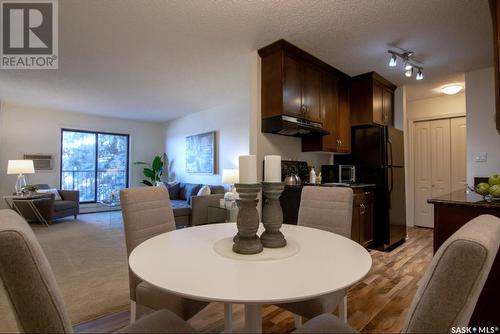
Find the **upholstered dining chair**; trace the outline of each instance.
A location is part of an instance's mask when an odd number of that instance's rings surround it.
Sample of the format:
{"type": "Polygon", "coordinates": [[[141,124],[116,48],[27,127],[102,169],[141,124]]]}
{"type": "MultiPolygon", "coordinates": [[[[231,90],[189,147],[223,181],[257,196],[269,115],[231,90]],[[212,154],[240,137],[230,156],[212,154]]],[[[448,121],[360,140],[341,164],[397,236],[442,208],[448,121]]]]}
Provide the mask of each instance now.
{"type": "MultiPolygon", "coordinates": [[[[12,210],[0,210],[0,278],[3,284],[12,307],[20,331],[30,333],[72,333],[73,329],[54,275],[47,259],[31,228],[24,219],[12,210]]],[[[155,332],[184,333],[191,333],[195,330],[176,315],[168,310],[161,310],[153,313],[120,330],[125,333],[136,332],[150,333],[155,332]]]]}
{"type": "MultiPolygon", "coordinates": [[[[315,228],[331,232],[350,238],[351,234],[353,195],[352,189],[348,187],[319,187],[305,186],[302,191],[301,199],[298,218],[298,225],[315,228]]],[[[323,313],[332,313],[338,306],[340,318],[347,322],[347,305],[346,290],[342,290],[315,299],[292,303],[280,304],[278,306],[292,312],[296,315],[295,318],[296,327],[300,327],[302,321],[301,317],[312,318],[323,313]]]]}
{"type": "MultiPolygon", "coordinates": [[[[438,249],[421,281],[412,303],[403,328],[403,333],[451,333],[452,327],[463,328],[468,325],[499,248],[500,240],[500,219],[490,215],[482,215],[472,220],[463,226],[456,232],[438,249]]],[[[351,327],[330,314],[323,314],[309,321],[293,333],[356,333],[351,327]]]]}
{"type": "MultiPolygon", "coordinates": [[[[120,190],[120,196],[127,251],[128,256],[142,242],[157,235],[175,230],[175,222],[173,212],[170,203],[168,190],[164,187],[139,187],[120,190]]],[[[142,315],[152,310],[167,309],[173,312],[185,320],[189,319],[205,307],[209,303],[183,298],[159,289],[139,279],[129,268],[129,280],[131,304],[131,322],[142,315]]]]}

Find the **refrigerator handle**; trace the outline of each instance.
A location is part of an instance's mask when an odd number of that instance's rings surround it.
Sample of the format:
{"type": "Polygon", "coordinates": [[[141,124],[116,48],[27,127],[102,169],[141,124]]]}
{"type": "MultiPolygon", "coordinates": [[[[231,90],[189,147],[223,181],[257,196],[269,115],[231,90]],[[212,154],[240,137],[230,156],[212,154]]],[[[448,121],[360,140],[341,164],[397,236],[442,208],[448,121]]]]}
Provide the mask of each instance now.
{"type": "Polygon", "coordinates": [[[390,161],[389,165],[392,166],[393,164],[393,156],[392,141],[389,137],[387,141],[388,142],[389,148],[389,153],[390,151],[389,157],[390,155],[390,161]]]}
{"type": "Polygon", "coordinates": [[[389,192],[390,194],[393,190],[393,185],[394,181],[393,174],[393,169],[392,165],[390,166],[388,166],[388,173],[390,170],[390,181],[389,192]]]}

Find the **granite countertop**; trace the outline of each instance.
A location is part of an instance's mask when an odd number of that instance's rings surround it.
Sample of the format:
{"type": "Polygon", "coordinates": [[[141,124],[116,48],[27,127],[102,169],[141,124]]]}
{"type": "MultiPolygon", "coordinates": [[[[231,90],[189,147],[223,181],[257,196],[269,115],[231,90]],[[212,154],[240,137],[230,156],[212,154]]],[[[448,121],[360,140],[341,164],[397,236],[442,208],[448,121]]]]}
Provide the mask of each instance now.
{"type": "Polygon", "coordinates": [[[500,208],[500,200],[485,200],[483,196],[473,192],[456,191],[445,195],[429,199],[427,203],[438,204],[449,204],[466,206],[477,207],[487,207],[500,208]]]}

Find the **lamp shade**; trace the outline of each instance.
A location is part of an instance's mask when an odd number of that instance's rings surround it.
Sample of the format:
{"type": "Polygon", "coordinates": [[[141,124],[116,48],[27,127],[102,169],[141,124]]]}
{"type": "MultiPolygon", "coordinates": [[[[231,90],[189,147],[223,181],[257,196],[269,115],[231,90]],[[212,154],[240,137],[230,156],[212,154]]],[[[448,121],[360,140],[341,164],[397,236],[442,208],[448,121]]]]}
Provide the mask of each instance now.
{"type": "Polygon", "coordinates": [[[222,178],[222,182],[225,184],[235,184],[239,182],[239,173],[238,169],[223,169],[222,178]]]}
{"type": "Polygon", "coordinates": [[[33,160],[9,160],[8,163],[7,174],[31,174],[35,173],[34,167],[33,160]]]}

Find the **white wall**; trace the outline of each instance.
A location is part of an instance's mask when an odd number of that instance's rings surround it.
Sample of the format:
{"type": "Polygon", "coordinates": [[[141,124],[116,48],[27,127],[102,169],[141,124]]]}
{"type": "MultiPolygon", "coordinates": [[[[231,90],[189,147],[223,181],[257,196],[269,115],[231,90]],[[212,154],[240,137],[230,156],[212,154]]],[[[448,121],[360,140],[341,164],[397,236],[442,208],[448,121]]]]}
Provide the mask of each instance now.
{"type": "Polygon", "coordinates": [[[130,134],[130,186],[139,186],[142,179],[142,169],[131,164],[138,160],[151,161],[156,154],[162,154],[164,150],[163,137],[163,128],[161,124],[95,116],[84,114],[32,108],[2,103],[0,110],[0,189],[1,195],[13,193],[16,175],[6,175],[7,163],[9,159],[22,159],[24,153],[48,153],[54,155],[54,169],[50,171],[40,171],[28,177],[30,183],[47,183],[55,187],[59,187],[60,153],[61,128],[70,128],[84,130],[93,130],[130,134]]]}
{"type": "Polygon", "coordinates": [[[238,156],[241,155],[249,154],[249,102],[247,98],[227,105],[195,113],[186,116],[166,123],[164,127],[164,131],[166,152],[170,160],[173,160],[173,169],[177,180],[184,182],[210,184],[221,184],[222,170],[228,168],[238,168],[238,156]],[[186,136],[207,132],[216,131],[216,175],[205,175],[187,174],[185,167],[186,162],[185,157],[185,144],[186,136]]]}
{"type": "Polygon", "coordinates": [[[478,70],[465,73],[466,87],[467,133],[467,183],[472,186],[474,177],[489,176],[492,174],[500,174],[500,136],[496,129],[495,122],[494,69],[492,68],[478,70]],[[487,162],[475,162],[475,157],[482,152],[487,153],[487,162]]]}
{"type": "MultiPolygon", "coordinates": [[[[466,114],[465,93],[459,93],[451,96],[446,95],[430,98],[411,101],[407,102],[406,111],[408,120],[415,120],[431,118],[445,117],[449,117],[466,114]]],[[[466,90],[470,89],[466,83],[466,90]]]]}
{"type": "Polygon", "coordinates": [[[265,155],[281,155],[282,159],[307,161],[309,165],[315,166],[317,172],[323,164],[333,164],[333,154],[320,152],[309,152],[305,153],[301,152],[301,139],[299,138],[263,133],[261,131],[261,59],[255,51],[251,55],[251,63],[250,68],[251,72],[250,83],[250,92],[251,100],[250,104],[251,130],[250,136],[251,148],[251,154],[256,154],[258,163],[258,177],[262,179],[263,169],[262,162],[265,155]]]}

